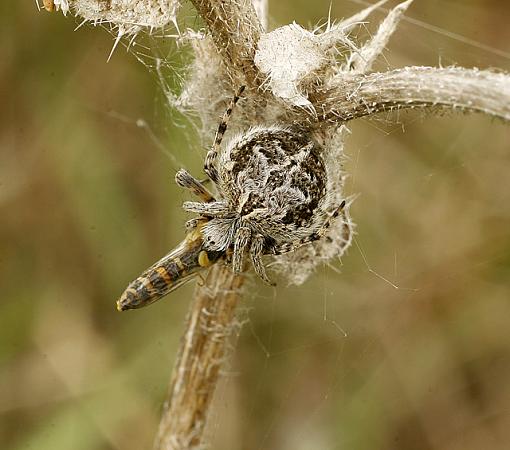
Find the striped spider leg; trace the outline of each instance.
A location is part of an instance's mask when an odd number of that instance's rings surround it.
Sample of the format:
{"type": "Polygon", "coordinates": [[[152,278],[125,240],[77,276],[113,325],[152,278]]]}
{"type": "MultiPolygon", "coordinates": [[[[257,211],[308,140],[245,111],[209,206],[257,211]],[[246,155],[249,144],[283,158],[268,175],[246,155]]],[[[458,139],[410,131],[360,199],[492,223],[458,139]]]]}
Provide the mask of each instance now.
{"type": "Polygon", "coordinates": [[[221,149],[221,143],[227,128],[230,117],[234,108],[245,89],[245,86],[241,86],[230,103],[227,109],[224,113],[217,130],[212,148],[208,152],[205,159],[204,170],[213,183],[218,183],[218,172],[216,166],[217,159],[221,149]]]}

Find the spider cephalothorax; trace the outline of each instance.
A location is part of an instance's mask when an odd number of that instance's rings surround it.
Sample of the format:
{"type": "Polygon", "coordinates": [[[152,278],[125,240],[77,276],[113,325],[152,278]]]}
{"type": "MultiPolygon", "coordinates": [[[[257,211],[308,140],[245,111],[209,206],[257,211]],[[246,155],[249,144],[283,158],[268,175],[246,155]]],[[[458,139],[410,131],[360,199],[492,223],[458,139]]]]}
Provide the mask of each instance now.
{"type": "Polygon", "coordinates": [[[153,302],[179,286],[202,268],[222,259],[227,260],[236,274],[243,270],[244,256],[249,255],[256,273],[266,282],[270,284],[262,260],[262,255],[278,255],[294,250],[323,236],[332,221],[346,205],[344,200],[338,205],[333,205],[328,192],[328,175],[319,144],[310,130],[294,126],[251,127],[246,133],[235,136],[222,150],[221,143],[231,112],[243,89],[241,89],[226,112],[219,126],[213,147],[206,156],[204,170],[217,189],[217,196],[213,195],[203,184],[182,168],[176,175],[176,183],[182,187],[187,188],[200,198],[202,202],[185,202],[183,206],[185,210],[199,215],[187,223],[188,236],[176,249],[155,264],[130,284],[117,304],[120,310],[140,307],[153,302]]]}

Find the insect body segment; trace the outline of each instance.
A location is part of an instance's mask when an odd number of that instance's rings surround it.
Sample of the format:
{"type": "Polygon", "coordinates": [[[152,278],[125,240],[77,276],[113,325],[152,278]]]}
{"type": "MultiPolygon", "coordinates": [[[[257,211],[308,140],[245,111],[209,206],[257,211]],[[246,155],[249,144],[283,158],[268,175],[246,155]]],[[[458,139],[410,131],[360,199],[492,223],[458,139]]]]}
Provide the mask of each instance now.
{"type": "Polygon", "coordinates": [[[158,261],[130,284],[121,296],[117,303],[117,309],[121,311],[129,309],[136,309],[150,304],[165,296],[191,279],[201,271],[219,260],[224,254],[220,252],[212,252],[205,249],[202,242],[201,224],[189,233],[184,241],[171,252],[158,261]]]}

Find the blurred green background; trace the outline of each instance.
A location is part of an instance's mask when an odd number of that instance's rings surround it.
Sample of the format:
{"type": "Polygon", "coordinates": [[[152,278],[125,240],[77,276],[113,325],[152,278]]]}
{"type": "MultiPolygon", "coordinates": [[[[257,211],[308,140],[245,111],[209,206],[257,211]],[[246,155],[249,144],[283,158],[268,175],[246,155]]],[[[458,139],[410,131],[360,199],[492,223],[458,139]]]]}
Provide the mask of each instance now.
{"type": "MultiPolygon", "coordinates": [[[[346,193],[361,193],[351,210],[357,226],[357,243],[339,263],[320,269],[304,286],[269,289],[252,277],[239,314],[248,319],[219,389],[209,429],[211,449],[321,449],[334,450],[509,449],[510,430],[510,127],[487,117],[402,112],[353,123],[347,145],[349,178],[346,193]]],[[[188,285],[148,309],[119,314],[114,301],[129,282],[182,238],[185,215],[179,206],[187,197],[174,186],[173,176],[179,164],[198,174],[205,151],[187,127],[178,126],[162,95],[157,77],[120,46],[107,64],[114,37],[107,30],[86,25],[74,32],[79,20],[38,11],[34,2],[1,2],[0,117],[0,448],[51,450],[150,449],[193,285],[188,285]]],[[[403,21],[377,68],[381,70],[408,65],[452,65],[510,70],[510,7],[507,1],[416,0],[407,16],[438,28],[403,21]]],[[[328,17],[329,0],[269,1],[272,28],[292,21],[311,26],[328,17]]],[[[342,18],[362,7],[348,0],[332,2],[332,18],[342,18]]],[[[162,40],[153,38],[155,56],[175,57],[162,40]]]]}

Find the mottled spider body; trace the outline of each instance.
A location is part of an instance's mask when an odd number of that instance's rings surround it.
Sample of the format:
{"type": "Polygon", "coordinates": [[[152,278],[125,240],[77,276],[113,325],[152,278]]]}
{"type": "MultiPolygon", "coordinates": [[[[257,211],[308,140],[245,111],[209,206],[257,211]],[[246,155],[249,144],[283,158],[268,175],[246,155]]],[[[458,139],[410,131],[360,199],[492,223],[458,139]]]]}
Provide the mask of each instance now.
{"type": "Polygon", "coordinates": [[[176,184],[191,190],[202,202],[186,202],[182,205],[186,211],[198,214],[198,217],[187,222],[188,236],[177,248],[155,264],[130,284],[118,302],[119,310],[137,308],[153,302],[175,289],[200,270],[221,259],[226,260],[237,274],[243,270],[245,256],[249,255],[256,273],[266,282],[270,284],[262,260],[262,255],[277,255],[288,252],[320,238],[328,229],[331,219],[337,216],[345,205],[345,201],[333,206],[328,195],[328,174],[321,152],[321,147],[308,130],[285,126],[253,127],[243,134],[236,136],[222,149],[220,145],[232,109],[240,96],[236,96],[226,112],[217,132],[214,145],[207,155],[204,170],[218,190],[217,198],[205,188],[202,183],[182,169],[176,174],[176,184]]]}
{"type": "Polygon", "coordinates": [[[305,133],[281,127],[254,128],[244,135],[232,140],[219,159],[219,188],[235,207],[237,213],[242,217],[249,217],[259,211],[259,216],[274,224],[276,232],[287,230],[293,232],[298,228],[312,226],[314,214],[326,193],[326,172],[318,144],[305,133]]]}
{"type": "Polygon", "coordinates": [[[326,172],[318,144],[307,133],[294,129],[273,126],[268,128],[256,127],[244,134],[236,137],[220,152],[216,161],[217,185],[221,200],[217,202],[207,203],[186,202],[184,206],[186,210],[210,217],[210,221],[203,228],[204,244],[207,249],[215,251],[233,250],[232,265],[235,272],[242,271],[243,254],[248,250],[258,274],[268,282],[260,258],[263,254],[281,254],[301,245],[319,231],[326,218],[323,209],[327,202],[326,191],[326,172]]]}

